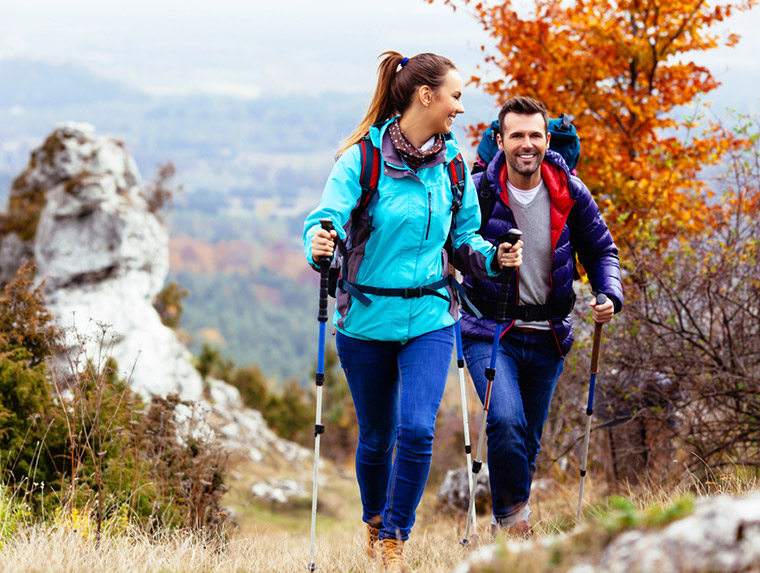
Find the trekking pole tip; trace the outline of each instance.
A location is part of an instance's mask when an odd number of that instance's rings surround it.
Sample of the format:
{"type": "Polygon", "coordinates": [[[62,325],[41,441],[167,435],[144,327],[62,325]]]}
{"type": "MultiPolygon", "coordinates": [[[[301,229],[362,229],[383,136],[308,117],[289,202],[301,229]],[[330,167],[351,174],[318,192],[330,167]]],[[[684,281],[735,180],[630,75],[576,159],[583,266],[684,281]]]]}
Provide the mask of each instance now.
{"type": "Polygon", "coordinates": [[[480,540],[478,532],[472,532],[469,537],[463,538],[459,543],[464,547],[468,548],[472,547],[476,547],[480,544],[480,540]]]}

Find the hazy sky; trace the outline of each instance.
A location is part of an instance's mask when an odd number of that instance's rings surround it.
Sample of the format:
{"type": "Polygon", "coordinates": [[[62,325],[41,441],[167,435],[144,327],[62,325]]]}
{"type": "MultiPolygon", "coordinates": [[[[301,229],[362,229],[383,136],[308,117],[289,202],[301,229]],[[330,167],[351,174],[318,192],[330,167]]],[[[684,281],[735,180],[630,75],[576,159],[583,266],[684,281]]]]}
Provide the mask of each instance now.
{"type": "MultiPolygon", "coordinates": [[[[99,74],[119,79],[155,93],[215,92],[251,96],[263,93],[345,91],[372,92],[378,54],[390,48],[409,55],[424,51],[439,52],[455,61],[465,77],[475,72],[475,65],[483,60],[479,46],[491,47],[491,40],[467,12],[417,0],[133,0],[117,3],[102,0],[0,0],[0,58],[20,57],[81,64],[99,74]]],[[[732,19],[731,30],[744,35],[740,47],[698,56],[729,89],[760,86],[760,38],[755,31],[760,28],[760,8],[732,19]]]]}

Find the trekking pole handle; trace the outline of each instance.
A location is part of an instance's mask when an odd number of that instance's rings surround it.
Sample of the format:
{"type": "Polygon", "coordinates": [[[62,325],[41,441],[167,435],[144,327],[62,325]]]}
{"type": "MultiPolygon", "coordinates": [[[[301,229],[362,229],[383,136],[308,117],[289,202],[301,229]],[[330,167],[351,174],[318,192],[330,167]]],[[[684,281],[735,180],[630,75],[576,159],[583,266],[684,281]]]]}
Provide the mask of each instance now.
{"type": "MultiPolygon", "coordinates": [[[[318,322],[327,322],[328,314],[327,310],[328,306],[329,269],[331,261],[330,257],[321,257],[318,262],[320,269],[320,286],[319,301],[318,322]]],[[[330,218],[320,219],[321,228],[329,232],[333,230],[333,224],[330,218]]]]}
{"type": "MultiPolygon", "coordinates": [[[[595,375],[598,371],[598,366],[601,342],[601,332],[603,324],[596,321],[593,340],[592,355],[590,373],[595,375]]],[[[607,296],[603,293],[596,294],[596,305],[604,305],[607,301],[607,296]]]]}
{"type": "MultiPolygon", "coordinates": [[[[508,300],[508,283],[515,268],[509,267],[502,270],[500,278],[501,278],[502,286],[497,305],[496,321],[500,324],[506,322],[506,316],[508,300]]],[[[496,245],[498,252],[498,247],[504,242],[514,245],[520,238],[522,234],[520,230],[513,228],[506,233],[498,237],[496,245]]]]}

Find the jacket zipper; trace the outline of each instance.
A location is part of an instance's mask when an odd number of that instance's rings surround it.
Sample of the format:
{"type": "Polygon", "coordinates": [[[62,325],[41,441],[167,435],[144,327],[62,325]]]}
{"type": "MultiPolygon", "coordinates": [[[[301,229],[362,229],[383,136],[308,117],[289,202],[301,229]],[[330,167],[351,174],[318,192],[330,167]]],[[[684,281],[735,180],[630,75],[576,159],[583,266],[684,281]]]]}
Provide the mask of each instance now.
{"type": "Polygon", "coordinates": [[[428,240],[431,223],[432,215],[432,194],[428,189],[428,216],[427,227],[425,236],[425,240],[428,240]]]}
{"type": "MultiPolygon", "coordinates": [[[[555,326],[552,319],[548,319],[548,320],[552,334],[560,354],[564,359],[564,355],[562,352],[562,348],[556,333],[555,326]]],[[[553,275],[550,271],[550,290],[553,294],[554,285],[553,287],[553,275]]],[[[555,252],[553,248],[551,259],[551,266],[553,269],[553,263],[555,252]]]]}

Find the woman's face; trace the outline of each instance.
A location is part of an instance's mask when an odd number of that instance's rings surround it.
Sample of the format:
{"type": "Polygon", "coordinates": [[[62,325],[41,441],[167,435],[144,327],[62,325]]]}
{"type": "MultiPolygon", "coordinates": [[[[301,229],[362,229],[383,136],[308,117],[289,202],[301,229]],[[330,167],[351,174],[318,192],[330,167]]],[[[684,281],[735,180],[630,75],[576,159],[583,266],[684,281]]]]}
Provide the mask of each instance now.
{"type": "Polygon", "coordinates": [[[463,113],[465,110],[462,104],[463,81],[458,71],[454,69],[450,69],[443,84],[432,95],[431,101],[427,112],[429,116],[434,133],[449,133],[457,115],[463,113]]]}

